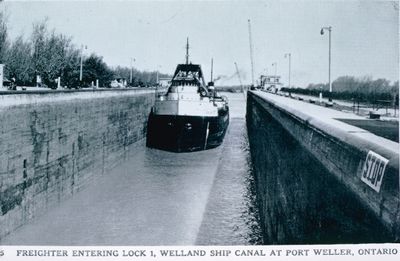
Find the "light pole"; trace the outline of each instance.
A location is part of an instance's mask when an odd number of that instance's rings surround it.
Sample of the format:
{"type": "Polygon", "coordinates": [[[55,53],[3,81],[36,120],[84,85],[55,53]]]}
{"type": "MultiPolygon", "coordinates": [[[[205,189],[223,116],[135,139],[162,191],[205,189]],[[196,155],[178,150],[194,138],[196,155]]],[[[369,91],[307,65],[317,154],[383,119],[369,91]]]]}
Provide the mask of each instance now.
{"type": "Polygon", "coordinates": [[[289,66],[288,81],[288,88],[290,88],[291,84],[291,53],[287,53],[283,56],[286,58],[288,57],[289,62],[289,66]]]}
{"type": "Polygon", "coordinates": [[[277,72],[277,64],[275,61],[274,64],[273,62],[271,66],[275,67],[275,72],[274,77],[275,79],[273,80],[276,80],[277,72]]]}
{"type": "Polygon", "coordinates": [[[324,30],[328,30],[329,34],[329,77],[329,102],[332,102],[332,91],[331,74],[331,35],[332,27],[330,26],[326,27],[322,27],[320,33],[322,35],[324,34],[324,30]]]}
{"type": "Polygon", "coordinates": [[[265,89],[266,89],[266,87],[268,76],[268,65],[264,70],[265,72],[265,76],[261,84],[262,84],[262,88],[265,89]]]}
{"type": "Polygon", "coordinates": [[[130,73],[130,85],[132,86],[133,71],[133,62],[135,62],[135,58],[131,58],[131,62],[130,66],[131,64],[130,73]]]}
{"type": "Polygon", "coordinates": [[[83,65],[83,50],[84,48],[87,49],[87,46],[81,45],[81,50],[80,65],[80,75],[79,79],[81,84],[82,82],[82,78],[83,74],[82,76],[83,72],[82,73],[83,65]]]}

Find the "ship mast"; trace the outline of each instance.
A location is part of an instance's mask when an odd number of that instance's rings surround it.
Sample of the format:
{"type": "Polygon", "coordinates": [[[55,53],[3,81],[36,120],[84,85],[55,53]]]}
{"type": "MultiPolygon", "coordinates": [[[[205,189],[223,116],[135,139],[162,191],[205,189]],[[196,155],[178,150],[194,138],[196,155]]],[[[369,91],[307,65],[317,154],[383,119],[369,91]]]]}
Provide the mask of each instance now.
{"type": "Polygon", "coordinates": [[[213,57],[211,60],[211,77],[210,81],[213,82],[213,57]]]}
{"type": "Polygon", "coordinates": [[[187,37],[186,52],[186,64],[189,64],[189,44],[188,37],[187,37]]]}

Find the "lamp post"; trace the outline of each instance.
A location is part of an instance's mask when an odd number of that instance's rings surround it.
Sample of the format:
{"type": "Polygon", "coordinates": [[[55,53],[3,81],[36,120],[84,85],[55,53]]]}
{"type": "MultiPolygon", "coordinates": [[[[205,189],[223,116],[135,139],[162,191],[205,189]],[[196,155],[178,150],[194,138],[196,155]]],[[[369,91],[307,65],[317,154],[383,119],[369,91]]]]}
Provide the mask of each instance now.
{"type": "Polygon", "coordinates": [[[275,62],[271,64],[273,65],[272,66],[276,67],[275,68],[274,79],[273,77],[274,81],[273,79],[273,85],[270,86],[273,87],[275,91],[276,94],[278,90],[278,89],[276,85],[277,81],[277,63],[275,62]]]}
{"type": "Polygon", "coordinates": [[[326,27],[322,27],[320,33],[322,35],[324,34],[324,30],[328,30],[329,34],[329,77],[329,102],[332,102],[332,91],[331,74],[331,35],[332,27],[330,26],[326,27]]]}
{"type": "Polygon", "coordinates": [[[283,56],[286,58],[288,57],[289,62],[289,66],[288,79],[288,88],[290,88],[291,84],[291,53],[287,53],[283,56]]]}
{"type": "Polygon", "coordinates": [[[264,89],[266,89],[266,85],[268,77],[268,68],[267,66],[264,70],[265,72],[265,76],[262,82],[261,83],[261,87],[264,89]]]}
{"type": "Polygon", "coordinates": [[[131,66],[130,71],[130,85],[132,86],[133,71],[133,63],[135,62],[135,58],[131,58],[131,61],[130,66],[131,64],[130,68],[131,66]]]}
{"type": "Polygon", "coordinates": [[[79,79],[81,84],[82,82],[82,78],[83,74],[82,69],[83,71],[83,50],[84,48],[87,49],[87,46],[81,45],[81,49],[80,64],[80,74],[79,79]]]}
{"type": "Polygon", "coordinates": [[[276,67],[275,68],[275,72],[274,76],[276,79],[277,73],[277,63],[275,62],[271,64],[273,65],[272,66],[276,67]]]}

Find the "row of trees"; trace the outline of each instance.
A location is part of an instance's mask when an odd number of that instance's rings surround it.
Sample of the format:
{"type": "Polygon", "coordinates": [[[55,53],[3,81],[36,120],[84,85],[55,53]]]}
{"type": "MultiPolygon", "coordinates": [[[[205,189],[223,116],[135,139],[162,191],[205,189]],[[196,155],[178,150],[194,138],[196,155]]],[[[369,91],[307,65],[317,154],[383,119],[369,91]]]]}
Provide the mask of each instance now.
{"type": "MultiPolygon", "coordinates": [[[[358,78],[351,76],[341,76],[332,82],[332,98],[337,99],[349,100],[353,99],[370,103],[376,103],[379,101],[393,101],[399,94],[399,80],[391,84],[387,79],[377,79],[375,80],[370,77],[364,77],[358,78]]],[[[309,95],[318,96],[321,91],[324,97],[329,96],[329,84],[318,83],[320,84],[310,84],[305,88],[282,88],[282,91],[291,91],[289,92],[309,95]]]]}
{"type": "MultiPolygon", "coordinates": [[[[84,87],[89,86],[98,79],[101,86],[108,86],[113,79],[118,78],[123,78],[130,82],[131,68],[123,67],[118,66],[114,68],[110,67],[104,62],[102,57],[94,53],[87,56],[82,56],[82,49],[73,44],[71,37],[58,33],[54,30],[49,30],[46,20],[33,24],[33,30],[31,35],[26,40],[22,34],[13,40],[9,39],[7,20],[4,13],[0,11],[0,64],[5,64],[4,70],[4,74],[8,79],[15,78],[17,85],[36,86],[36,76],[40,76],[42,82],[49,87],[56,87],[56,78],[61,77],[61,84],[70,88],[84,87]],[[82,81],[80,81],[80,68],[81,56],[83,65],[82,76],[82,81]]],[[[157,72],[143,72],[133,69],[132,72],[132,86],[151,86],[156,84],[157,72]]],[[[160,75],[160,77],[166,77],[169,75],[160,75]]]]}

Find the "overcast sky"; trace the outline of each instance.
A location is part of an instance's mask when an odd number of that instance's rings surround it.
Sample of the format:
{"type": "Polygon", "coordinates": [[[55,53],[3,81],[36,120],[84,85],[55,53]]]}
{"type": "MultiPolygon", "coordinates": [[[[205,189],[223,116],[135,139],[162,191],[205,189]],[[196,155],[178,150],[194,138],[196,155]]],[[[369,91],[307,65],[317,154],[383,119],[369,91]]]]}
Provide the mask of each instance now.
{"type": "Polygon", "coordinates": [[[393,81],[398,79],[399,64],[399,39],[398,4],[387,1],[354,1],[350,2],[338,1],[213,1],[68,1],[7,1],[0,3],[0,8],[8,13],[11,39],[23,33],[27,38],[32,30],[32,23],[48,17],[49,26],[59,32],[73,37],[73,42],[78,46],[83,44],[88,46],[87,53],[94,52],[104,57],[105,62],[112,66],[118,65],[129,66],[131,57],[136,59],[134,66],[140,70],[158,70],[162,72],[172,74],[177,64],[184,62],[186,36],[190,41],[190,61],[201,64],[208,82],[210,69],[210,59],[214,57],[214,75],[226,75],[225,82],[221,79],[220,84],[238,84],[238,78],[226,79],[235,73],[234,61],[238,63],[244,83],[251,83],[251,70],[249,50],[249,40],[247,19],[251,19],[256,78],[266,70],[274,75],[272,63],[277,62],[277,71],[286,83],[288,74],[288,60],[283,57],[285,53],[292,53],[292,85],[305,86],[309,83],[328,82],[328,34],[320,35],[321,26],[332,26],[332,79],[342,75],[363,76],[368,75],[374,78],[386,78],[393,81]]]}

